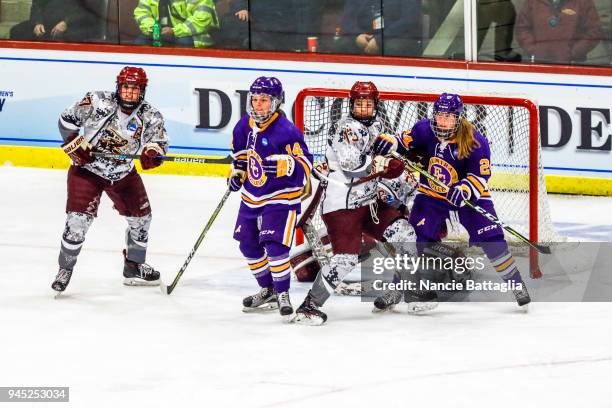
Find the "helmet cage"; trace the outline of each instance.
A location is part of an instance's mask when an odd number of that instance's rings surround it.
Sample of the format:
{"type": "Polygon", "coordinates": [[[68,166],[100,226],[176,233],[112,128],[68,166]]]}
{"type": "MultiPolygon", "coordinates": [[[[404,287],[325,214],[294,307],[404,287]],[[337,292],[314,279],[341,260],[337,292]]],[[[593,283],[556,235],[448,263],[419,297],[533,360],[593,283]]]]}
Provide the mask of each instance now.
{"type": "Polygon", "coordinates": [[[379,94],[377,87],[373,82],[365,82],[357,81],[352,87],[349,93],[349,113],[352,118],[357,120],[369,127],[374,122],[378,112],[379,94]],[[356,116],[354,112],[355,101],[358,99],[371,99],[374,105],[374,109],[371,117],[367,118],[356,116]]]}
{"type": "Polygon", "coordinates": [[[378,113],[378,99],[369,97],[360,97],[356,98],[350,98],[349,103],[349,111],[350,115],[353,119],[357,120],[367,126],[370,126],[374,122],[376,117],[378,113]],[[365,117],[357,116],[354,111],[354,107],[356,99],[368,99],[373,101],[373,111],[371,117],[365,117]]]}
{"type": "Polygon", "coordinates": [[[461,122],[464,117],[464,113],[462,112],[458,114],[444,111],[433,110],[433,117],[430,123],[430,126],[436,137],[440,138],[445,140],[450,139],[455,135],[461,126],[461,122]],[[455,123],[453,127],[449,129],[444,129],[439,126],[437,122],[437,114],[447,114],[451,115],[455,117],[455,123]]]}
{"type": "Polygon", "coordinates": [[[248,114],[255,122],[259,123],[267,121],[279,108],[282,102],[278,97],[264,93],[255,93],[249,92],[247,95],[247,104],[246,109],[248,114]],[[252,102],[252,97],[256,95],[263,95],[268,96],[271,100],[271,106],[269,112],[264,114],[260,114],[256,113],[253,107],[252,102]]]}
{"type": "Polygon", "coordinates": [[[456,94],[444,93],[434,102],[433,107],[432,119],[430,122],[430,126],[436,137],[446,140],[452,138],[460,128],[462,119],[465,117],[463,100],[462,101],[460,96],[456,94]],[[455,118],[455,125],[450,129],[443,129],[437,122],[437,115],[444,114],[453,115],[455,118]]]}
{"type": "Polygon", "coordinates": [[[116,84],[116,94],[118,103],[120,107],[128,110],[132,110],[139,106],[144,99],[148,82],[148,80],[145,72],[142,68],[132,67],[124,67],[117,77],[116,84]],[[140,93],[139,98],[135,101],[126,101],[121,96],[121,87],[124,85],[137,85],[140,89],[140,93]]]}

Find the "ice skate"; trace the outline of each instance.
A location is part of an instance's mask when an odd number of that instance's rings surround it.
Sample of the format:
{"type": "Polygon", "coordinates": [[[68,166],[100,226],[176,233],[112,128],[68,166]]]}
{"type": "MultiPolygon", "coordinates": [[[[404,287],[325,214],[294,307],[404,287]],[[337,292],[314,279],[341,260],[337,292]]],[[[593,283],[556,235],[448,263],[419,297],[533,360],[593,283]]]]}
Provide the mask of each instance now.
{"type": "Polygon", "coordinates": [[[522,288],[520,290],[518,289],[513,290],[513,293],[516,299],[516,301],[519,307],[524,310],[527,311],[528,307],[528,305],[531,301],[530,295],[529,294],[527,290],[526,284],[524,282],[521,284],[522,288]]]}
{"type": "Polygon", "coordinates": [[[327,319],[327,315],[318,309],[320,308],[312,301],[310,291],[303,302],[298,308],[292,322],[299,324],[315,326],[324,324],[327,319]]]}
{"type": "Polygon", "coordinates": [[[437,308],[438,304],[438,297],[436,292],[427,290],[428,291],[417,290],[409,291],[404,291],[404,299],[408,306],[408,313],[414,314],[418,314],[424,312],[437,308]]]}
{"type": "Polygon", "coordinates": [[[379,313],[387,311],[392,311],[395,307],[402,299],[402,292],[395,290],[389,290],[381,296],[377,297],[374,302],[374,307],[372,311],[374,313],[379,313]]]}
{"type": "Polygon", "coordinates": [[[257,293],[253,295],[245,297],[243,300],[243,312],[248,313],[254,312],[275,310],[279,307],[279,303],[277,300],[277,295],[274,290],[273,286],[263,288],[257,293]]]}
{"type": "Polygon", "coordinates": [[[293,313],[293,308],[291,304],[288,291],[287,291],[277,293],[277,298],[280,315],[284,318],[289,318],[293,313]]]}
{"type": "Polygon", "coordinates": [[[56,291],[56,297],[60,295],[67,287],[70,281],[72,273],[72,270],[60,268],[60,269],[54,281],[51,286],[54,291],[56,291]]]}
{"type": "Polygon", "coordinates": [[[126,256],[126,252],[124,249],[124,267],[123,271],[124,281],[124,285],[131,286],[158,286],[160,283],[160,273],[151,266],[145,263],[138,263],[128,260],[126,256]]]}

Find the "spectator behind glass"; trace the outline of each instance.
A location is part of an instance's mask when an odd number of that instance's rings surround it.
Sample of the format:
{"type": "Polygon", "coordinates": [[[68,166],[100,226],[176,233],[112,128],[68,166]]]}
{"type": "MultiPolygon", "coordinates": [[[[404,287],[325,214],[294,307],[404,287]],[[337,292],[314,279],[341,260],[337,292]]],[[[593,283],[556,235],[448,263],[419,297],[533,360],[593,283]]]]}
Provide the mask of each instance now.
{"type": "Polygon", "coordinates": [[[370,55],[383,55],[406,56],[420,56],[422,51],[421,44],[422,25],[421,0],[384,0],[384,7],[381,11],[381,0],[365,0],[358,3],[350,1],[345,1],[341,25],[344,38],[348,37],[352,41],[344,43],[345,49],[337,52],[362,53],[370,55]]]}
{"type": "Polygon", "coordinates": [[[249,4],[251,15],[251,50],[283,51],[305,51],[307,47],[307,36],[318,36],[321,31],[321,22],[325,4],[325,0],[251,0],[249,4]]]}
{"type": "Polygon", "coordinates": [[[136,40],[136,44],[153,44],[152,32],[155,21],[159,20],[161,27],[161,39],[163,45],[179,45],[200,48],[210,47],[214,44],[208,30],[219,25],[213,0],[140,0],[134,11],[134,16],[143,35],[136,40]]]}
{"type": "Polygon", "coordinates": [[[519,14],[516,25],[516,39],[524,51],[523,57],[527,62],[554,63],[577,63],[585,61],[588,53],[596,46],[601,37],[599,17],[592,0],[530,0],[524,2],[519,14]]]}
{"type": "Polygon", "coordinates": [[[249,49],[249,13],[248,0],[219,0],[216,6],[217,12],[220,17],[220,27],[211,28],[210,33],[214,40],[215,48],[226,49],[249,49]]]}
{"type": "Polygon", "coordinates": [[[500,61],[506,61],[519,62],[522,56],[513,51],[512,45],[514,28],[516,20],[516,10],[511,0],[478,0],[477,5],[478,32],[477,43],[477,48],[480,53],[484,40],[490,28],[495,24],[493,31],[494,37],[494,59],[500,61]]]}
{"type": "Polygon", "coordinates": [[[46,40],[80,42],[90,40],[96,31],[97,17],[79,0],[33,0],[29,20],[19,23],[10,29],[10,39],[27,41],[46,40]]]}

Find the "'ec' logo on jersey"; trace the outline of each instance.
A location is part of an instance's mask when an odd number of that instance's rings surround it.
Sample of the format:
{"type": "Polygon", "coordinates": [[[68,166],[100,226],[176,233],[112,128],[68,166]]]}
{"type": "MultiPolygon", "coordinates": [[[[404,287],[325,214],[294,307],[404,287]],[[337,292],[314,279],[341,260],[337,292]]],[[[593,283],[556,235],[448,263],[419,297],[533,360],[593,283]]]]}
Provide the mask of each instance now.
{"type": "Polygon", "coordinates": [[[253,186],[260,187],[266,183],[267,178],[263,169],[262,165],[262,161],[259,155],[254,150],[250,149],[247,152],[248,167],[247,172],[249,181],[253,186]]]}
{"type": "MultiPolygon", "coordinates": [[[[456,182],[458,178],[456,170],[449,163],[442,159],[437,157],[431,157],[430,160],[428,169],[430,174],[432,174],[438,180],[446,185],[450,185],[456,182]]],[[[439,193],[445,193],[447,189],[439,186],[431,180],[428,180],[428,184],[431,189],[439,193]]]]}

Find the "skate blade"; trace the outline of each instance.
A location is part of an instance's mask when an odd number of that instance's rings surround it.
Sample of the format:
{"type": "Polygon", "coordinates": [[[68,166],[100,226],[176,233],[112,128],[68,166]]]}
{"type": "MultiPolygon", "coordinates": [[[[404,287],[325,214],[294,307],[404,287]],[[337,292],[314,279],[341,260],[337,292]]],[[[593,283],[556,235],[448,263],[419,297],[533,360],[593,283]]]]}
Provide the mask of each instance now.
{"type": "Polygon", "coordinates": [[[61,298],[63,293],[65,292],[61,291],[54,290],[54,299],[59,299],[61,298]]]}
{"type": "Polygon", "coordinates": [[[428,311],[432,310],[438,307],[438,302],[436,301],[431,301],[429,302],[412,302],[408,303],[408,313],[411,314],[421,314],[428,311]]]}
{"type": "Polygon", "coordinates": [[[296,313],[296,315],[291,319],[291,323],[308,326],[319,326],[324,325],[325,321],[319,317],[309,317],[302,314],[296,313]]]}
{"type": "Polygon", "coordinates": [[[153,281],[145,281],[141,279],[135,278],[125,278],[123,284],[126,286],[158,286],[162,283],[160,279],[153,281]]]}
{"type": "Polygon", "coordinates": [[[376,314],[380,314],[393,312],[397,312],[396,308],[397,304],[394,304],[384,309],[380,309],[375,306],[373,307],[372,312],[372,313],[376,314]]]}
{"type": "Polygon", "coordinates": [[[245,313],[268,313],[273,311],[278,310],[278,304],[274,303],[267,303],[257,307],[243,307],[242,311],[245,313]]]}

